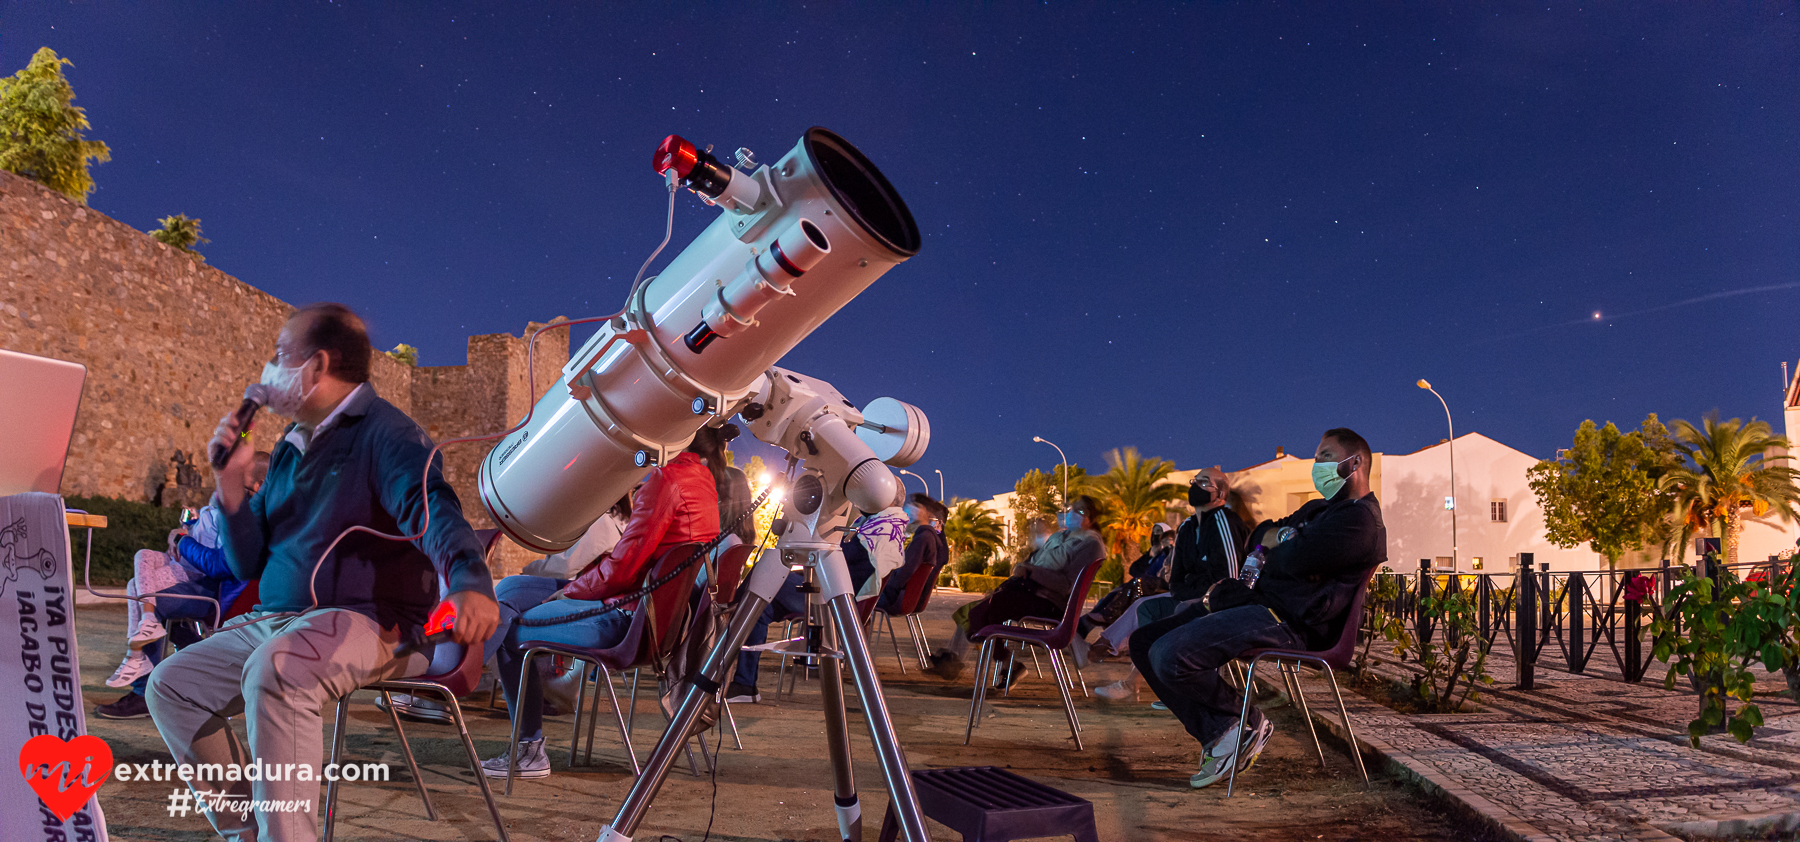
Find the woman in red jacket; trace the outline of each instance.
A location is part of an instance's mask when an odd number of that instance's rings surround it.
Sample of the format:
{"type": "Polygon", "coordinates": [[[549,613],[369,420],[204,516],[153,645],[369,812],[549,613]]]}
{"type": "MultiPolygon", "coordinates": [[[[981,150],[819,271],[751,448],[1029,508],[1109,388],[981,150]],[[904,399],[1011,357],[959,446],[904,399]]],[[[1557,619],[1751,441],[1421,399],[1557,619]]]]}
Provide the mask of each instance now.
{"type": "MultiPolygon", "coordinates": [[[[683,544],[709,542],[720,532],[718,485],[726,467],[719,430],[704,426],[687,449],[664,466],[653,469],[633,499],[632,514],[617,544],[583,569],[573,581],[543,604],[526,611],[508,630],[497,653],[498,670],[511,714],[521,718],[518,776],[534,778],[550,774],[541,728],[542,712],[540,678],[534,669],[521,691],[520,672],[527,641],[551,642],[590,648],[615,646],[625,635],[637,603],[621,606],[619,610],[603,610],[603,601],[643,586],[653,560],[666,550],[683,544]]],[[[487,776],[505,778],[508,773],[508,758],[504,754],[481,764],[487,776]]]]}

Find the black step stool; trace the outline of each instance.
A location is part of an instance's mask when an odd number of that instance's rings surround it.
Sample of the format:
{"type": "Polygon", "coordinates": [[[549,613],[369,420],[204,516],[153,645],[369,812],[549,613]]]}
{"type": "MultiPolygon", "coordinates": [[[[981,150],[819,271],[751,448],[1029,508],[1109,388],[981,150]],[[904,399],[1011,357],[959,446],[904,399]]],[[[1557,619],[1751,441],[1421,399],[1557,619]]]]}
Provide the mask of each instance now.
{"type": "MultiPolygon", "coordinates": [[[[1042,837],[1073,836],[1076,842],[1099,842],[1090,802],[994,766],[913,771],[912,777],[923,814],[962,834],[963,842],[1001,842],[1042,837]]],[[[881,827],[880,842],[895,842],[900,829],[891,802],[881,827]]]]}

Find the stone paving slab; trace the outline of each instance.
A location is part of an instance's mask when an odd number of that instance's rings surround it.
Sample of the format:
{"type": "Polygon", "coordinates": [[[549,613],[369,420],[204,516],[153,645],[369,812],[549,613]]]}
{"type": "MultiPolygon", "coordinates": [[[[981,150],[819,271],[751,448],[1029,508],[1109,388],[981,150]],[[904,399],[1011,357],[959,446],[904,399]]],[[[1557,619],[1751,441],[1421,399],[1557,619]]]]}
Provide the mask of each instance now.
{"type": "MultiPolygon", "coordinates": [[[[1513,662],[1497,651],[1490,671],[1502,683],[1485,691],[1474,711],[1447,715],[1405,715],[1354,693],[1345,697],[1359,740],[1426,786],[1463,803],[1512,838],[1527,840],[1671,840],[1679,837],[1737,838],[1800,830],[1800,711],[1790,699],[1758,697],[1768,723],[1746,747],[1726,735],[1707,736],[1696,750],[1686,740],[1686,723],[1696,712],[1693,695],[1663,689],[1659,681],[1633,684],[1540,668],[1532,692],[1509,686],[1513,662]]],[[[1321,677],[1305,679],[1314,719],[1342,737],[1336,711],[1329,706],[1330,692],[1321,677]]],[[[1409,675],[1404,667],[1384,663],[1376,670],[1390,680],[1409,675]]]]}

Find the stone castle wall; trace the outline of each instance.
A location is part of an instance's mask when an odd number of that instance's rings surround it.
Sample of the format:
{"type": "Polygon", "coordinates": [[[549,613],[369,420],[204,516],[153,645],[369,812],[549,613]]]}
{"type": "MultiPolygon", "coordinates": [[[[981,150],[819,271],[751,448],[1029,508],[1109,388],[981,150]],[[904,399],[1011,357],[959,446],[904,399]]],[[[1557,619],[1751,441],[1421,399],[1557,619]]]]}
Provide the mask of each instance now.
{"type": "MultiPolygon", "coordinates": [[[[176,451],[201,454],[219,417],[239,404],[244,386],[259,379],[280,328],[294,307],[121,223],[18,176],[0,170],[0,348],[82,363],[88,370],[61,493],[154,502],[176,451]]],[[[526,339],[540,324],[533,323],[523,337],[501,334],[470,337],[467,366],[413,367],[376,353],[371,378],[378,393],[420,422],[435,440],[497,432],[522,418],[535,397],[527,391],[526,339]]],[[[476,495],[476,471],[491,442],[455,445],[446,452],[447,474],[476,528],[492,526],[476,495]]],[[[569,354],[567,330],[545,332],[537,350],[537,394],[553,384],[569,354]]],[[[269,450],[287,419],[259,418],[257,447],[269,450]]],[[[527,555],[512,547],[503,556],[502,568],[514,571],[527,555]]]]}

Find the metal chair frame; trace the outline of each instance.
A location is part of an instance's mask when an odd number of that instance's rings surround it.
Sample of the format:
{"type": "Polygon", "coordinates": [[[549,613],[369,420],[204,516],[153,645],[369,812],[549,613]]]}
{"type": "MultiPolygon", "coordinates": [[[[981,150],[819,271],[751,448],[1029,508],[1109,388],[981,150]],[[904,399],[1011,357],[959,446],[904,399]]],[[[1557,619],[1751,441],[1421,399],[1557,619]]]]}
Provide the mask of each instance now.
{"type": "MultiPolygon", "coordinates": [[[[1047,653],[1077,750],[1085,749],[1081,737],[1081,725],[1070,694],[1071,678],[1060,652],[1072,639],[1080,610],[1085,603],[1088,590],[1104,558],[1090,564],[1079,574],[1064,611],[1064,617],[1049,630],[1029,629],[1021,626],[1003,625],[989,626],[972,634],[971,639],[979,638],[982,646],[975,670],[975,684],[963,745],[969,745],[975,727],[979,724],[980,710],[999,660],[995,653],[996,644],[1007,642],[1043,648],[1047,653]],[[1046,639],[1062,639],[1060,646],[1051,646],[1046,639]]],[[[1016,648],[1009,646],[1008,679],[1011,673],[1011,659],[1016,659],[1016,648]]],[[[1009,695],[1010,685],[1009,681],[1005,692],[1009,695]]]]}

